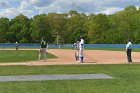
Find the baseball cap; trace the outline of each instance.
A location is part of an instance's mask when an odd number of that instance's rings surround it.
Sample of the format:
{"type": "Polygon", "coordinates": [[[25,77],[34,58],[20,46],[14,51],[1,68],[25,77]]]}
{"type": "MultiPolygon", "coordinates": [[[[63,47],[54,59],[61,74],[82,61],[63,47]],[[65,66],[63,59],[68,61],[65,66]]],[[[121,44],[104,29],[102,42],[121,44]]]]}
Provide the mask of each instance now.
{"type": "Polygon", "coordinates": [[[83,39],[83,36],[80,36],[81,39],[83,39]]]}

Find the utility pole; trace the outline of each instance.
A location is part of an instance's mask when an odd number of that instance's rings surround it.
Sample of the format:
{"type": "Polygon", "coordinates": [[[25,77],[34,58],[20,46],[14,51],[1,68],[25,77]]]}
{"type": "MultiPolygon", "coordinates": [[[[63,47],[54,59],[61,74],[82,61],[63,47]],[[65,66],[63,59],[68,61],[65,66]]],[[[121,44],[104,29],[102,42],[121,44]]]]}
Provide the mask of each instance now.
{"type": "Polygon", "coordinates": [[[76,4],[78,3],[74,2],[73,1],[72,5],[74,9],[74,10],[82,12],[87,12],[87,10],[86,10],[80,6],[76,4]]]}
{"type": "Polygon", "coordinates": [[[57,46],[59,42],[58,32],[57,35],[57,46]]]}

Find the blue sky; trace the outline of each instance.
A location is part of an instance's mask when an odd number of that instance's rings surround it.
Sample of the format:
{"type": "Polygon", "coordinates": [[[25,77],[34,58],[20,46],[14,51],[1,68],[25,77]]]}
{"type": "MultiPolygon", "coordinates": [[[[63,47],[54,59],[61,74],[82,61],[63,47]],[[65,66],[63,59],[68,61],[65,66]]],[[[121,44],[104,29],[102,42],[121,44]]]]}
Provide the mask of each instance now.
{"type": "Polygon", "coordinates": [[[13,18],[17,15],[21,13],[25,15],[30,18],[34,16],[35,15],[43,13],[48,13],[53,12],[62,13],[66,12],[66,13],[70,11],[71,10],[77,10],[79,12],[85,12],[87,14],[94,13],[98,14],[99,13],[112,14],[118,11],[120,11],[124,9],[126,7],[130,5],[140,6],[140,0],[0,0],[0,17],[4,17],[13,18]]]}

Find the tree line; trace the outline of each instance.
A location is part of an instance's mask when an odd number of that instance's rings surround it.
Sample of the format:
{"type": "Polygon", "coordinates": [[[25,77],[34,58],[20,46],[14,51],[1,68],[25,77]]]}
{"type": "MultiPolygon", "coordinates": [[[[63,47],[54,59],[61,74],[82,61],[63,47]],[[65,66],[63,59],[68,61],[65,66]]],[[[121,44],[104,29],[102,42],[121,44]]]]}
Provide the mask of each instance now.
{"type": "Polygon", "coordinates": [[[124,10],[108,15],[100,13],[101,14],[95,14],[93,13],[89,15],[87,15],[84,13],[78,13],[77,11],[73,11],[73,10],[68,13],[64,13],[60,14],[56,13],[52,13],[36,15],[34,17],[30,18],[21,14],[12,19],[10,19],[3,17],[0,18],[0,43],[13,43],[17,41],[21,43],[39,43],[43,36],[45,40],[50,43],[73,43],[80,38],[77,38],[82,35],[84,38],[86,43],[103,44],[105,43],[110,44],[115,44],[126,43],[126,40],[130,39],[135,43],[140,43],[140,8],[138,8],[134,6],[129,6],[124,9],[124,10]]]}

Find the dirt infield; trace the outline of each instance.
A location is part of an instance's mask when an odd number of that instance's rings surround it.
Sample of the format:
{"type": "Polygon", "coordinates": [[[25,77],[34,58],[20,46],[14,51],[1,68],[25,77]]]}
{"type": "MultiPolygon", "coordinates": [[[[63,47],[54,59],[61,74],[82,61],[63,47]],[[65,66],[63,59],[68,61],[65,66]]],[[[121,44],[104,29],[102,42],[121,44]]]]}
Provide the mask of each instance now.
{"type": "MultiPolygon", "coordinates": [[[[74,50],[62,49],[50,49],[46,51],[48,52],[58,57],[59,58],[49,59],[45,62],[41,61],[32,61],[28,62],[12,63],[0,63],[0,65],[30,65],[28,66],[37,65],[58,65],[75,64],[126,64],[127,62],[126,54],[125,51],[114,51],[98,50],[85,50],[84,53],[84,63],[76,62],[75,59],[74,54],[74,50]]],[[[132,59],[134,63],[140,63],[140,53],[138,52],[132,52],[132,59]]]]}
{"type": "MultiPolygon", "coordinates": [[[[123,64],[127,63],[126,52],[124,51],[115,51],[99,50],[85,50],[84,53],[84,64],[123,64]]],[[[55,62],[54,61],[66,63],[78,63],[76,62],[75,61],[74,54],[74,50],[58,49],[54,50],[49,50],[48,52],[53,54],[59,57],[60,58],[54,59],[49,60],[47,61],[51,61],[55,62]]],[[[140,62],[140,57],[139,59],[140,53],[138,52],[132,52],[132,56],[133,62],[140,62]]]]}

